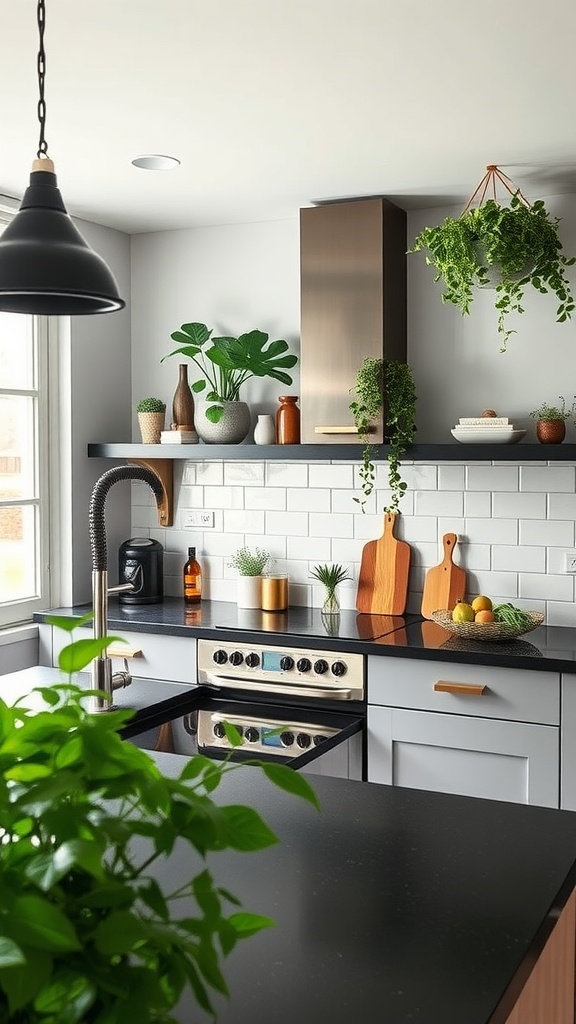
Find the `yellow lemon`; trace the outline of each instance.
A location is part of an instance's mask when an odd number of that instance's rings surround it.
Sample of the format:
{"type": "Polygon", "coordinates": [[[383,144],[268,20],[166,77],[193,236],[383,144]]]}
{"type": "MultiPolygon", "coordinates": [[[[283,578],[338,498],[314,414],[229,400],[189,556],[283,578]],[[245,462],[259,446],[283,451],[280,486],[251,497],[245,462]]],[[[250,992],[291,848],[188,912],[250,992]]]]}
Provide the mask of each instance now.
{"type": "Polygon", "coordinates": [[[452,611],[452,619],[456,622],[469,622],[474,621],[475,613],[471,605],[461,601],[457,603],[452,611]]]}
{"type": "Polygon", "coordinates": [[[484,611],[492,611],[492,607],[493,607],[491,599],[488,596],[480,595],[475,598],[471,601],[471,606],[475,612],[484,611]]]}

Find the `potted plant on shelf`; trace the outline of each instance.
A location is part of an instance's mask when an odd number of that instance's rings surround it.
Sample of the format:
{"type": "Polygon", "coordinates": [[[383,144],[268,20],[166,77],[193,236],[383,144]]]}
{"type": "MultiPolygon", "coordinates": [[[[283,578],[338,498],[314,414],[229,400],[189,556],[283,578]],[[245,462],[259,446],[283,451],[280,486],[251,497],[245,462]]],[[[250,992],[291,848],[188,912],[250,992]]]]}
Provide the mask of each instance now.
{"type": "Polygon", "coordinates": [[[562,443],[566,433],[566,421],[576,415],[576,395],[569,410],[566,406],[566,399],[559,395],[561,406],[553,406],[543,403],[536,409],[528,414],[536,420],[536,432],[538,440],[542,443],[562,443]]]}
{"type": "Polygon", "coordinates": [[[526,287],[530,285],[539,293],[554,292],[559,302],[556,313],[557,321],[564,322],[570,318],[575,307],[565,269],[576,262],[576,257],[566,258],[558,234],[559,219],[549,215],[542,200],[530,204],[518,189],[513,188],[509,179],[494,165],[488,165],[487,172],[458,218],[447,217],[439,226],[424,228],[415,239],[409,252],[426,251],[426,263],[436,268],[435,280],[444,283],[442,302],[455,304],[463,315],[470,313],[474,288],[495,285],[501,352],[506,350],[508,339],[514,331],[506,326],[509,314],[524,312],[522,304],[526,287]],[[508,206],[496,201],[496,181],[504,185],[511,196],[508,206]],[[489,185],[493,186],[494,198],[484,200],[489,185]],[[480,206],[471,205],[480,192],[480,206]]]}
{"type": "Polygon", "coordinates": [[[367,499],[373,491],[375,479],[375,469],[373,461],[374,448],[369,436],[371,426],[384,406],[385,424],[385,439],[388,444],[388,484],[391,491],[391,501],[384,511],[398,513],[400,501],[408,486],[400,475],[400,462],[408,445],[412,443],[415,432],[416,387],[410,365],[396,361],[366,357],[358,370],[354,390],[357,397],[350,405],[359,437],[364,446],[360,471],[363,498],[354,498],[364,512],[367,499]]]}
{"type": "Polygon", "coordinates": [[[166,404],[161,399],[154,397],[148,397],[139,401],[137,405],[137,410],[138,420],[143,444],[159,444],[161,439],[161,433],[164,428],[166,404]]]}
{"type": "MultiPolygon", "coordinates": [[[[3,779],[0,801],[3,840],[0,846],[0,1019],[8,1024],[101,1024],[123,1020],[149,1024],[168,1021],[185,988],[190,988],[199,1007],[212,1015],[211,992],[228,993],[221,962],[238,942],[275,923],[270,919],[244,911],[231,893],[220,888],[203,861],[208,852],[230,849],[246,852],[265,848],[278,840],[257,812],[246,805],[217,805],[210,796],[228,772],[243,765],[191,757],[177,778],[164,777],[152,756],[118,735],[135,712],[121,709],[94,716],[83,707],[87,692],[66,681],[35,692],[29,708],[24,697],[12,707],[0,700],[0,745],[3,779]],[[176,890],[155,872],[179,841],[189,847],[190,872],[185,884],[176,890]],[[186,897],[188,905],[175,910],[175,904],[186,897]]],[[[96,652],[112,640],[78,640],[62,649],[59,660],[62,671],[70,674],[86,667],[96,652]]],[[[283,765],[259,765],[273,783],[318,805],[315,795],[304,777],[283,765]]],[[[243,742],[234,727],[226,723],[227,734],[234,745],[243,742]]],[[[53,617],[51,623],[71,630],[76,623],[53,617]]]]}
{"type": "Polygon", "coordinates": [[[270,557],[269,552],[257,546],[254,551],[245,545],[235,552],[228,565],[238,571],[237,592],[237,603],[239,608],[260,609],[262,604],[262,575],[270,557]]]}
{"type": "Polygon", "coordinates": [[[213,331],[204,324],[195,322],[181,325],[180,329],[171,334],[172,340],[179,343],[179,347],[168,354],[163,360],[175,355],[187,356],[195,365],[200,374],[191,386],[192,391],[204,399],[197,410],[196,429],[202,440],[208,443],[239,443],[244,440],[250,430],[250,412],[248,406],[239,397],[242,385],[252,377],[269,377],[289,386],[293,379],[286,371],[297,364],[297,356],[290,353],[288,343],[283,340],[269,341],[269,334],[255,329],[236,337],[213,337],[213,331]]]}

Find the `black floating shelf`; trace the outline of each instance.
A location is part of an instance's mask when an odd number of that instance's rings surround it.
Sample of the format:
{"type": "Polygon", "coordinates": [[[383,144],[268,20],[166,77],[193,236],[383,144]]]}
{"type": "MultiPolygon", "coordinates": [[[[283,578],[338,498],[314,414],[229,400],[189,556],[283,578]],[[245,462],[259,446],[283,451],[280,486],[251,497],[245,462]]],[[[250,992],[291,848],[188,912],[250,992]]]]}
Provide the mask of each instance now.
{"type": "MultiPolygon", "coordinates": [[[[207,460],[244,461],[317,461],[332,460],[349,462],[361,460],[364,445],[358,444],[253,445],[255,444],[221,445],[196,444],[192,445],[152,445],[136,443],[88,443],[87,457],[119,459],[157,459],[203,461],[207,460]]],[[[544,462],[550,461],[576,462],[576,444],[567,443],[557,444],[523,443],[509,444],[464,444],[450,443],[415,444],[407,448],[405,460],[436,462],[454,461],[458,462],[485,461],[523,462],[533,461],[544,462]]],[[[385,461],[388,453],[388,445],[373,445],[373,461],[385,461]]]]}

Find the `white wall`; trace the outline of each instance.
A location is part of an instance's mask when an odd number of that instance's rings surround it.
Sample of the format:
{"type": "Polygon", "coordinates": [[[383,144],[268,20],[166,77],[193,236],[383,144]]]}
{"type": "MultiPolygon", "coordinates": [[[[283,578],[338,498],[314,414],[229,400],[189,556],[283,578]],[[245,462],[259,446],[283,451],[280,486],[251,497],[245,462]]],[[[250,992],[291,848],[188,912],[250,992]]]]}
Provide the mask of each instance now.
{"type": "MultiPolygon", "coordinates": [[[[60,561],[62,567],[58,601],[61,605],[91,601],[91,563],[88,526],[88,511],[91,492],[97,478],[113,464],[108,460],[87,460],[87,442],[129,437],[132,406],[131,396],[130,277],[130,241],[127,235],[92,223],[77,221],[78,226],[88,242],[106,261],[116,278],[121,296],[128,302],[126,308],[119,312],[95,316],[70,317],[70,335],[62,340],[60,351],[60,405],[62,435],[59,510],[62,526],[60,561]]],[[[128,534],[130,526],[130,484],[117,484],[109,494],[106,510],[109,560],[115,564],[117,548],[128,534]]]]}
{"type": "MultiPolygon", "coordinates": [[[[320,591],[312,589],[308,570],[318,561],[344,561],[357,574],[363,542],[381,534],[383,508],[387,500],[385,467],[379,467],[377,492],[363,517],[352,500],[359,484],[356,465],[195,462],[191,460],[176,467],[176,522],[172,530],[158,530],[153,501],[144,486],[134,485],[132,533],[152,534],[166,546],[166,592],[181,594],[180,573],[188,544],[196,544],[206,569],[207,597],[233,599],[228,555],[243,543],[267,546],[291,575],[294,602],[321,604],[320,591]],[[186,510],[202,507],[215,510],[215,529],[199,535],[181,528],[186,510]]],[[[497,599],[518,601],[526,608],[544,611],[549,623],[575,625],[574,578],[561,573],[561,552],[575,546],[576,485],[574,465],[547,466],[545,448],[541,464],[518,464],[516,447],[510,464],[467,465],[464,447],[461,464],[405,466],[409,487],[398,532],[413,547],[410,610],[418,611],[425,569],[440,562],[442,533],[455,531],[459,537],[458,557],[469,573],[471,593],[486,592],[497,599]]],[[[257,326],[293,342],[299,335],[299,242],[297,213],[294,220],[137,236],[132,239],[133,346],[133,399],[156,393],[170,404],[177,379],[176,360],[159,364],[170,343],[169,333],[185,321],[200,320],[223,332],[237,333],[257,326]]],[[[529,410],[565,394],[569,404],[576,389],[575,359],[576,321],[556,325],[554,296],[529,295],[506,354],[500,354],[493,291],[478,292],[469,319],[440,301],[441,292],[422,254],[409,255],[409,361],[414,370],[418,393],[418,441],[451,441],[450,429],[461,415],[475,415],[490,406],[528,429],[530,440],[536,440],[529,410]]],[[[576,196],[548,198],[549,212],[562,218],[561,235],[568,256],[576,251],[576,196]]],[[[424,225],[435,223],[459,210],[411,211],[408,220],[409,243],[424,225]]],[[[261,381],[254,413],[274,410],[280,389],[261,381]]],[[[354,607],[355,583],[342,591],[343,606],[354,607]]],[[[567,439],[576,441],[576,428],[570,424],[567,439]]],[[[567,271],[576,292],[576,272],[567,271]]]]}

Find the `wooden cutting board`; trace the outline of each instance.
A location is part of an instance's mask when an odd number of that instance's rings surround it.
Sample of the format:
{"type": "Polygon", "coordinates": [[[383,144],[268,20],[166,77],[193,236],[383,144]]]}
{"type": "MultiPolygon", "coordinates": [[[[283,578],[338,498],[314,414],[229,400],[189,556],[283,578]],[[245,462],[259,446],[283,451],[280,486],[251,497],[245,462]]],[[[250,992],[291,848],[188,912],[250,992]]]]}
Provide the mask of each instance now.
{"type": "Polygon", "coordinates": [[[422,600],[421,613],[424,618],[430,619],[432,612],[445,609],[451,610],[458,600],[463,600],[466,594],[467,584],[466,571],[453,563],[453,555],[457,540],[456,534],[446,533],[443,538],[444,556],[442,562],[437,566],[428,570],[425,580],[422,600]]]}
{"type": "Polygon", "coordinates": [[[397,517],[396,513],[384,513],[384,534],[377,540],[371,541],[363,546],[357,594],[356,607],[359,612],[388,615],[402,615],[406,609],[411,549],[409,544],[394,537],[394,528],[397,517]]]}

